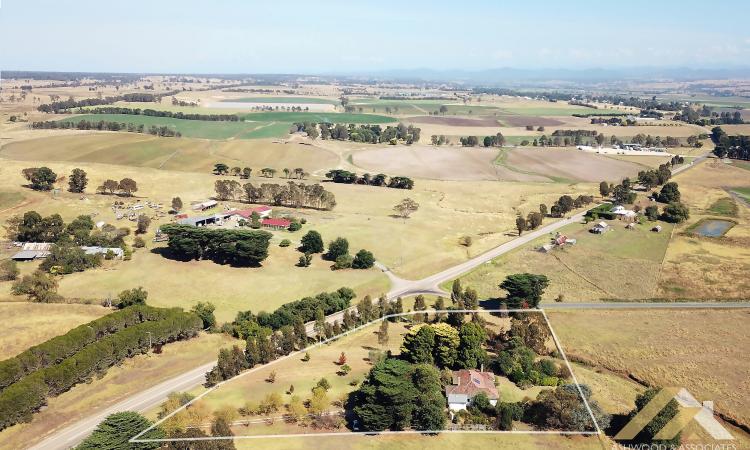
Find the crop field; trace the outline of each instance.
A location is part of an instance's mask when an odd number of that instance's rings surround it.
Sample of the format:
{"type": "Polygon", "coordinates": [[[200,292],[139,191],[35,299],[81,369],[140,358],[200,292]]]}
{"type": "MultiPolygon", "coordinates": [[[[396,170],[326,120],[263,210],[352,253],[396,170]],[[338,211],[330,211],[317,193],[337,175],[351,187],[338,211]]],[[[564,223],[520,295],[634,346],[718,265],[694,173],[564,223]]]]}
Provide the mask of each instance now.
{"type": "Polygon", "coordinates": [[[80,384],[69,391],[48,400],[48,404],[43,411],[36,413],[30,422],[13,426],[0,432],[0,448],[27,448],[40,441],[60,428],[76,422],[142,391],[145,379],[152,386],[212,361],[220,348],[231,345],[237,341],[223,334],[202,334],[195,338],[165,345],[161,354],[138,355],[124,361],[121,365],[110,368],[104,376],[93,379],[90,383],[80,384]]]}
{"type": "Polygon", "coordinates": [[[704,310],[592,311],[548,311],[549,318],[569,357],[581,359],[624,375],[630,374],[651,385],[685,387],[700,400],[715,400],[715,410],[746,425],[750,422],[750,388],[746,376],[750,368],[750,362],[743,354],[750,342],[750,336],[745,331],[750,315],[749,310],[704,310]]]}
{"type": "Polygon", "coordinates": [[[96,123],[101,120],[125,123],[142,124],[146,127],[155,126],[165,126],[179,132],[185,137],[212,139],[225,139],[236,137],[259,127],[257,123],[241,122],[219,121],[189,120],[172,118],[137,115],[113,114],[84,114],[61,120],[63,122],[69,122],[76,123],[81,120],[88,120],[96,123]]]}
{"type": "MultiPolygon", "coordinates": [[[[308,173],[337,166],[339,157],[317,146],[301,145],[297,143],[279,143],[261,139],[253,140],[210,141],[186,138],[167,138],[131,133],[101,133],[72,134],[44,137],[13,142],[0,148],[0,156],[17,160],[38,161],[62,161],[110,164],[168,170],[210,173],[215,163],[222,162],[230,166],[250,167],[256,170],[265,167],[273,167],[277,169],[303,167],[308,173]]],[[[11,191],[4,194],[8,202],[21,194],[11,191]]]]}
{"type": "Polygon", "coordinates": [[[736,225],[721,238],[707,238],[685,233],[687,228],[704,218],[716,217],[711,209],[718,201],[727,197],[727,190],[741,189],[747,186],[747,172],[731,165],[710,160],[697,167],[676,176],[674,180],[679,183],[683,201],[691,208],[691,218],[677,230],[668,249],[662,271],[659,296],[674,298],[705,299],[746,299],[750,283],[745,275],[750,270],[750,209],[741,204],[737,205],[736,225]]]}
{"type": "Polygon", "coordinates": [[[6,322],[3,333],[0,337],[0,361],[16,355],[34,345],[39,344],[51,338],[65,333],[76,326],[89,322],[110,312],[109,310],[97,305],[32,304],[23,302],[15,303],[0,303],[0,314],[6,322]]]}
{"type": "MultiPolygon", "coordinates": [[[[527,272],[543,274],[549,278],[550,284],[543,297],[543,301],[552,301],[562,294],[565,302],[584,302],[605,299],[641,299],[654,297],[657,289],[660,267],[669,243],[671,228],[670,224],[660,223],[664,228],[661,233],[652,233],[650,224],[638,225],[632,230],[626,230],[622,221],[607,221],[613,230],[598,236],[587,231],[593,225],[573,224],[560,229],[560,233],[577,240],[576,244],[554,249],[549,254],[537,251],[539,246],[548,242],[550,238],[540,238],[530,244],[483,265],[461,278],[462,285],[476,288],[481,298],[498,298],[505,294],[497,287],[508,274],[527,272]]],[[[449,288],[450,283],[445,283],[444,288],[449,288]]]]}
{"type": "Polygon", "coordinates": [[[602,155],[584,152],[572,148],[568,149],[551,149],[518,148],[507,151],[507,156],[503,161],[504,165],[518,171],[545,176],[552,178],[565,179],[589,182],[595,182],[603,180],[611,180],[618,181],[626,177],[633,177],[643,168],[636,164],[629,162],[615,160],[602,155]]]}

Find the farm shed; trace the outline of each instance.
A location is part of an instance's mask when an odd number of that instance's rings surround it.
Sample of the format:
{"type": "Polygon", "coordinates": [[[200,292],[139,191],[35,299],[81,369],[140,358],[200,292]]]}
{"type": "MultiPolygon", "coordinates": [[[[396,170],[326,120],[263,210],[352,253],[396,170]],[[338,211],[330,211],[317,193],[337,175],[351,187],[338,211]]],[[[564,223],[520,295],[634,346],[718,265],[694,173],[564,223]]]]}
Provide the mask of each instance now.
{"type": "Polygon", "coordinates": [[[91,255],[98,255],[96,254],[107,255],[110,251],[116,259],[122,259],[124,255],[123,249],[118,247],[110,248],[103,247],[97,246],[82,246],[81,248],[86,254],[91,255]]]}
{"type": "Polygon", "coordinates": [[[291,221],[286,219],[274,218],[266,218],[261,221],[261,225],[266,228],[269,228],[277,230],[286,229],[291,225],[291,221]]]}
{"type": "Polygon", "coordinates": [[[215,200],[210,200],[198,203],[192,205],[192,209],[196,211],[204,211],[208,209],[212,208],[218,205],[218,202],[215,200]]]}
{"type": "Polygon", "coordinates": [[[42,259],[48,257],[51,251],[52,243],[24,243],[21,250],[12,256],[11,259],[18,261],[30,261],[36,259],[42,259]]]}

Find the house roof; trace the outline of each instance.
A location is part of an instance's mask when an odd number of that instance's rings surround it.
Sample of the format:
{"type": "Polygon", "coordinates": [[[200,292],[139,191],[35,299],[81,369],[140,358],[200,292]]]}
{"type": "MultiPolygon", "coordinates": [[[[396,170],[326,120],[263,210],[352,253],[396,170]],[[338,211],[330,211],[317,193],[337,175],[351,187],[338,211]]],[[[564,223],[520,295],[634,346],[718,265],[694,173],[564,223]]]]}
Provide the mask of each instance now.
{"type": "Polygon", "coordinates": [[[32,260],[38,258],[43,258],[49,255],[49,252],[44,251],[28,250],[22,250],[13,255],[10,259],[17,260],[32,260]]]}
{"type": "Polygon", "coordinates": [[[497,400],[499,396],[497,389],[494,383],[495,377],[493,373],[462,369],[464,370],[453,371],[453,385],[446,387],[446,395],[456,398],[459,396],[466,396],[466,398],[472,398],[480,392],[484,392],[490,400],[497,400]]]}
{"type": "Polygon", "coordinates": [[[250,218],[253,212],[261,213],[271,211],[271,207],[263,205],[258,207],[240,210],[236,210],[229,212],[233,215],[238,215],[244,218],[250,218]]]}
{"type": "Polygon", "coordinates": [[[266,226],[289,227],[291,223],[292,222],[286,219],[274,218],[268,218],[262,220],[261,223],[264,226],[266,226]]]}
{"type": "Polygon", "coordinates": [[[101,254],[105,254],[110,251],[114,254],[121,257],[124,253],[123,249],[118,247],[109,248],[97,246],[82,246],[81,248],[85,253],[90,255],[101,254]]]}
{"type": "Polygon", "coordinates": [[[23,250],[36,251],[50,251],[53,244],[51,243],[41,243],[27,242],[29,243],[24,243],[22,248],[23,250]]]}

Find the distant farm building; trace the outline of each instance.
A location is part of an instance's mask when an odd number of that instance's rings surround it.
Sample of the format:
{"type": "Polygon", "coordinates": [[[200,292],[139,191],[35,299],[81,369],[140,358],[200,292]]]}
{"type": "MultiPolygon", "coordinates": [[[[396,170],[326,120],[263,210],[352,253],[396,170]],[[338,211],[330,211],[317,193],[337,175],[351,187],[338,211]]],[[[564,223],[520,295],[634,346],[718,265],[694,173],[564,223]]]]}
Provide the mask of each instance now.
{"type": "Polygon", "coordinates": [[[493,407],[497,403],[499,396],[498,391],[495,385],[495,374],[476,370],[464,370],[454,371],[452,375],[452,385],[445,387],[449,410],[454,411],[465,410],[472,402],[475,396],[480,393],[485,393],[493,407]]]}
{"type": "Polygon", "coordinates": [[[291,221],[286,219],[276,218],[266,218],[261,221],[261,225],[265,228],[269,228],[277,230],[287,229],[291,225],[291,221]]]}
{"type": "Polygon", "coordinates": [[[12,256],[11,259],[18,261],[31,261],[37,259],[43,259],[50,255],[52,243],[25,243],[20,251],[12,256]]]}
{"type": "Polygon", "coordinates": [[[599,223],[589,230],[591,232],[595,234],[602,234],[609,230],[609,226],[607,223],[603,222],[599,222],[599,223]]]}
{"type": "Polygon", "coordinates": [[[178,220],[177,223],[181,225],[188,225],[192,226],[201,227],[209,225],[222,225],[225,220],[232,215],[229,213],[219,213],[208,216],[200,216],[188,217],[178,220]]]}
{"type": "Polygon", "coordinates": [[[559,247],[566,245],[575,245],[578,240],[569,237],[558,232],[555,236],[550,242],[541,246],[538,250],[543,253],[547,253],[551,252],[554,248],[559,247]]]}
{"type": "Polygon", "coordinates": [[[620,217],[623,219],[630,219],[630,220],[634,219],[637,215],[636,211],[626,209],[620,205],[616,205],[611,211],[611,213],[620,217]]]}
{"type": "Polygon", "coordinates": [[[215,200],[209,200],[203,202],[197,203],[193,205],[192,204],[192,209],[196,211],[204,211],[211,208],[216,207],[219,203],[215,200]]]}
{"type": "Polygon", "coordinates": [[[105,256],[111,254],[113,258],[118,259],[122,259],[124,256],[124,252],[122,248],[115,247],[111,248],[96,246],[82,246],[81,248],[86,254],[91,255],[101,255],[105,256]]]}
{"type": "Polygon", "coordinates": [[[656,225],[650,230],[657,233],[662,231],[662,229],[661,225],[656,225]]]}

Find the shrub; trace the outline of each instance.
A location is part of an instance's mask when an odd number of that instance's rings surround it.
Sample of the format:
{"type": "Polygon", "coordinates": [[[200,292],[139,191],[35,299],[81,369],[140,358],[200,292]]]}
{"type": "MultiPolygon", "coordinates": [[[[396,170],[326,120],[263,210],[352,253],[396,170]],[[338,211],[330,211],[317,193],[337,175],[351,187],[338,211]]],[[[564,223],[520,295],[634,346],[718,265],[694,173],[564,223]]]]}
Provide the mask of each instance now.
{"type": "Polygon", "coordinates": [[[353,263],[353,258],[349,254],[344,254],[337,257],[334,264],[332,265],[333,270],[338,270],[351,268],[353,263]]]}
{"type": "Polygon", "coordinates": [[[137,235],[134,239],[134,241],[133,246],[136,248],[141,248],[145,247],[145,241],[142,237],[138,236],[137,235]]]}
{"type": "Polygon", "coordinates": [[[294,221],[292,222],[291,222],[288,228],[288,231],[293,232],[300,230],[302,227],[302,225],[298,222],[294,221]]]}
{"type": "Polygon", "coordinates": [[[369,251],[362,249],[357,252],[351,264],[351,267],[357,269],[367,269],[371,268],[374,264],[375,260],[374,255],[369,251]]]}
{"type": "Polygon", "coordinates": [[[133,289],[121,291],[118,295],[118,300],[116,304],[120,309],[135,305],[145,305],[148,295],[147,291],[145,291],[142,287],[138,287],[133,289]]]}
{"type": "Polygon", "coordinates": [[[16,280],[20,272],[15,261],[10,259],[0,262],[0,281],[11,281],[16,280]]]}

